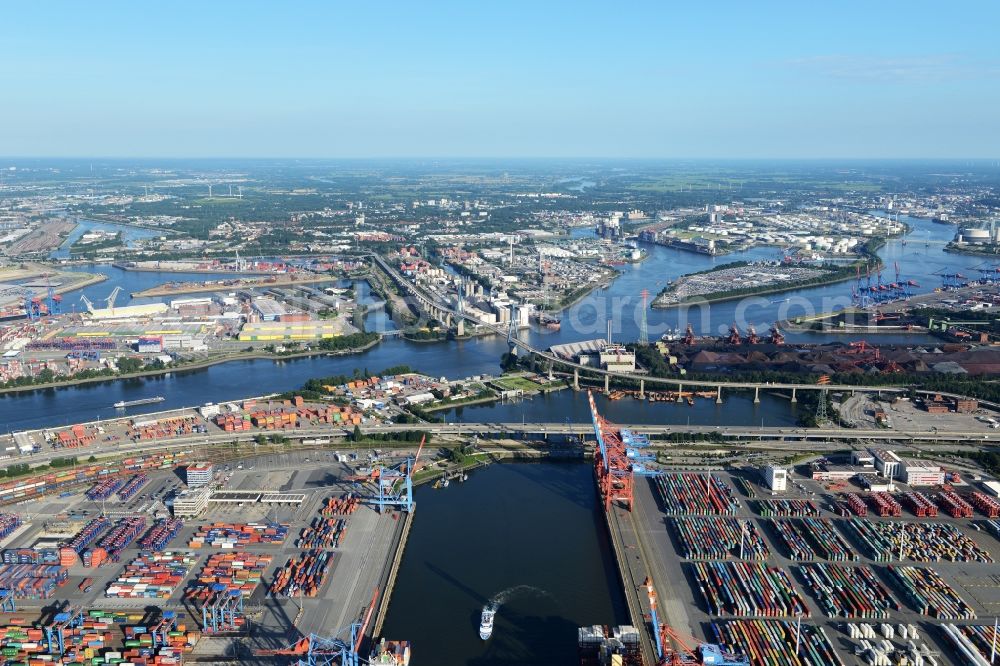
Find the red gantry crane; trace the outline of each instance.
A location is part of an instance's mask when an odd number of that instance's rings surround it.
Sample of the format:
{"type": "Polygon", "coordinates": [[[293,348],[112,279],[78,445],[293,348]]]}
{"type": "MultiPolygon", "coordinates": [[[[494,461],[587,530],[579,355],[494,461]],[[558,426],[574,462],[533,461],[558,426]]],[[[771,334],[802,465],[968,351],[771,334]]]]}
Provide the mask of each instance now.
{"type": "Polygon", "coordinates": [[[620,500],[630,512],[633,508],[634,472],[624,443],[620,435],[620,430],[608,422],[598,413],[592,393],[588,391],[588,397],[598,449],[595,453],[595,475],[600,495],[606,511],[610,511],[613,502],[620,500]]]}

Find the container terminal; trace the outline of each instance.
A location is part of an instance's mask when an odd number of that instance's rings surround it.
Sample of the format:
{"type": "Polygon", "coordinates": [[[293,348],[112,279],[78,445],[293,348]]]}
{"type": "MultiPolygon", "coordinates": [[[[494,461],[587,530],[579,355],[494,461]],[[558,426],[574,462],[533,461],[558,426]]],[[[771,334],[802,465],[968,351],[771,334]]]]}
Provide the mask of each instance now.
{"type": "MultiPolygon", "coordinates": [[[[51,451],[69,456],[102,455],[101,460],[0,483],[0,631],[0,647],[28,661],[38,655],[104,659],[180,658],[193,663],[231,659],[249,663],[351,663],[352,656],[389,664],[409,663],[406,636],[382,636],[381,627],[414,513],[413,476],[427,458],[418,444],[386,454],[330,451],[325,442],[301,448],[247,445],[230,452],[191,444],[190,435],[234,432],[237,414],[211,409],[174,411],[18,434],[9,441],[28,452],[14,463],[51,451]],[[132,442],[146,447],[142,453],[112,453],[132,442]]],[[[579,659],[586,664],[908,664],[989,663],[995,610],[1000,601],[995,562],[1000,555],[1000,485],[880,449],[857,450],[850,465],[824,459],[792,467],[759,464],[750,453],[725,469],[666,464],[648,436],[609,423],[590,396],[594,477],[632,623],[606,628],[598,617],[579,632],[579,659]]],[[[356,415],[338,411],[339,419],[303,400],[271,401],[261,398],[239,405],[240,428],[280,434],[301,419],[352,427],[356,415]]]]}
{"type": "Polygon", "coordinates": [[[760,464],[701,472],[661,468],[647,438],[609,423],[590,400],[595,436],[594,473],[634,626],[581,627],[579,647],[583,664],[711,664],[724,665],[989,664],[994,647],[996,608],[1000,601],[996,559],[1000,554],[1000,483],[966,479],[929,463],[907,460],[884,448],[855,453],[857,465],[809,464],[792,469],[760,464]]]}
{"type": "Polygon", "coordinates": [[[419,459],[419,450],[408,458],[380,460],[375,483],[365,483],[343,455],[321,450],[242,457],[227,464],[195,460],[191,451],[132,457],[118,464],[79,465],[48,478],[19,482],[25,489],[6,495],[16,503],[0,509],[2,609],[0,613],[0,646],[5,658],[35,663],[215,663],[238,659],[239,663],[356,663],[359,658],[377,663],[407,664],[410,650],[405,640],[376,641],[413,512],[411,475],[419,459]],[[35,494],[29,486],[41,483],[50,494],[35,494]]]}

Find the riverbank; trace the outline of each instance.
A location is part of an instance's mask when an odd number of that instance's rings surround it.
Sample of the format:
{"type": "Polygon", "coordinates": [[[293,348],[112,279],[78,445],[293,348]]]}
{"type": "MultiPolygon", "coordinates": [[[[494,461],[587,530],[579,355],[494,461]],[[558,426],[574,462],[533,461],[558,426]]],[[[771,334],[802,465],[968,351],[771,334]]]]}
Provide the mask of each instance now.
{"type": "Polygon", "coordinates": [[[244,352],[177,366],[169,366],[159,369],[120,374],[73,379],[21,386],[0,388],[0,395],[66,387],[71,387],[123,380],[161,376],[201,369],[236,361],[261,360],[270,360],[277,362],[319,356],[341,356],[357,354],[367,351],[381,342],[381,337],[363,346],[344,350],[331,351],[318,349],[284,354],[275,354],[264,352],[244,352]]]}
{"type": "Polygon", "coordinates": [[[995,257],[1000,256],[1000,246],[985,246],[978,246],[958,245],[954,243],[950,243],[944,247],[944,251],[957,254],[963,254],[973,256],[982,256],[995,257]]]}

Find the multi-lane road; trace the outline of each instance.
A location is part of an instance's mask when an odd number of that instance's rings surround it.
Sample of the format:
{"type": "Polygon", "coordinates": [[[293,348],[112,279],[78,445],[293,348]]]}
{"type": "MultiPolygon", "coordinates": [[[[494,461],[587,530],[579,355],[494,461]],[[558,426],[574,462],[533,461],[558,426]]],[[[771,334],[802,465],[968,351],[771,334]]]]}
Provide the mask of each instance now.
{"type": "MultiPolygon", "coordinates": [[[[738,426],[620,424],[622,427],[653,436],[660,435],[683,434],[721,441],[771,442],[776,450],[802,443],[822,443],[830,441],[896,441],[904,443],[1000,443],[1000,430],[985,432],[981,430],[924,430],[820,428],[738,426]]],[[[591,437],[594,432],[590,423],[518,423],[439,423],[382,425],[361,427],[362,433],[378,435],[420,430],[436,435],[469,436],[476,435],[491,438],[545,438],[551,436],[591,437]]],[[[129,455],[144,452],[193,448],[237,442],[252,444],[259,432],[220,432],[144,441],[137,443],[125,440],[113,442],[99,442],[82,449],[44,449],[36,453],[12,458],[11,462],[28,462],[34,465],[46,462],[56,457],[85,454],[104,456],[111,454],[129,455]]],[[[348,438],[353,431],[334,426],[301,428],[276,433],[291,439],[348,438]]],[[[11,436],[4,436],[0,441],[13,443],[11,436]]],[[[40,434],[34,433],[35,441],[44,441],[40,434]]]]}

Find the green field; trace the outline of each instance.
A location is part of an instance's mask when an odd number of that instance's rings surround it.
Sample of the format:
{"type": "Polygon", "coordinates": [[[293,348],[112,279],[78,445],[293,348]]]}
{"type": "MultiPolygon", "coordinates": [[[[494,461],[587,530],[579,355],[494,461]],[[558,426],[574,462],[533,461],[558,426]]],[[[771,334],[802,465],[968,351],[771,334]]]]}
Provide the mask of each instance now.
{"type": "Polygon", "coordinates": [[[522,376],[504,376],[494,381],[494,384],[508,390],[537,391],[541,389],[540,385],[522,376]]]}

